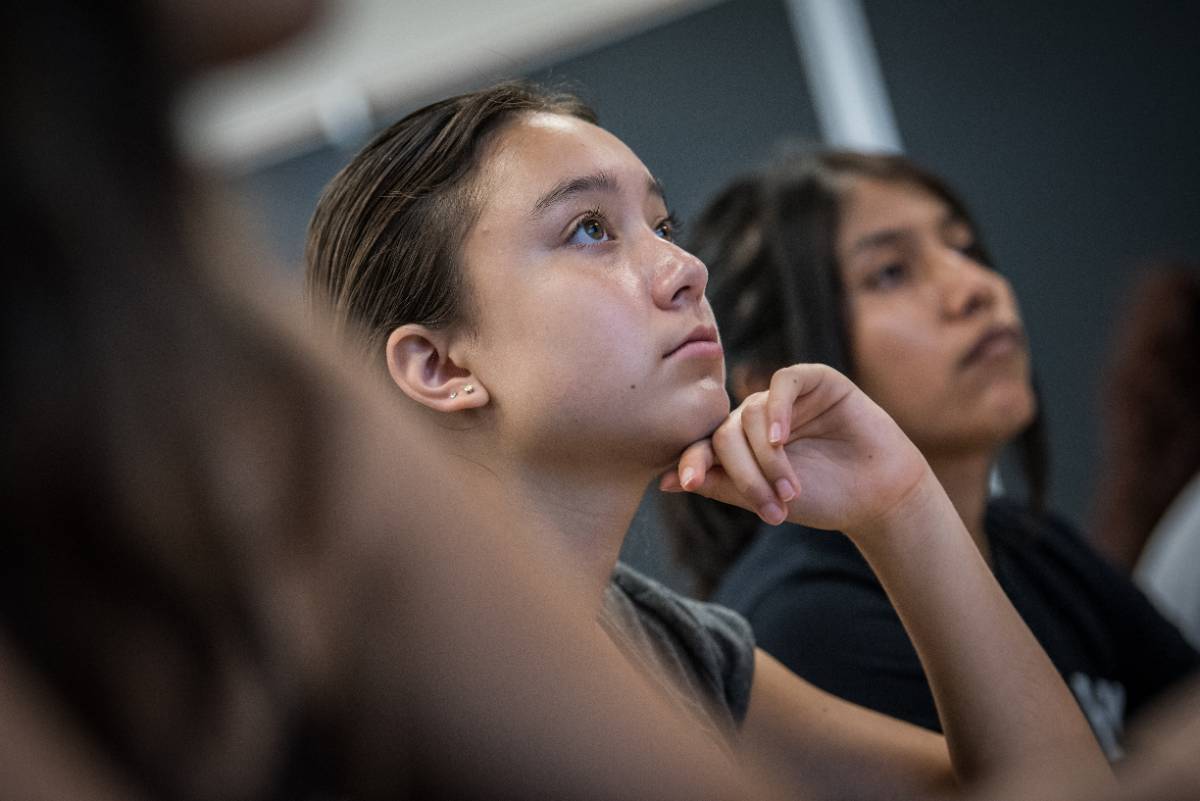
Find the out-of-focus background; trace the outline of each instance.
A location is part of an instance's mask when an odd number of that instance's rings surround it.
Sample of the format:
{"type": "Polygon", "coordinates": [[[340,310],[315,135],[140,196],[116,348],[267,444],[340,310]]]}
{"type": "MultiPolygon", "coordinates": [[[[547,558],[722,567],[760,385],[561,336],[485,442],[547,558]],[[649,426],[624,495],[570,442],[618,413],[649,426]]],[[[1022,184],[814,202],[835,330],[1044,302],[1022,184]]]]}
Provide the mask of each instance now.
{"type": "MultiPolygon", "coordinates": [[[[802,140],[903,151],[945,177],[965,196],[1001,269],[1014,281],[1026,318],[1050,432],[1052,506],[1077,524],[1085,524],[1092,500],[1101,368],[1110,344],[1110,321],[1136,269],[1162,257],[1200,257],[1200,4],[1190,0],[1106,0],[1048,3],[1038,0],[616,0],[586,3],[541,0],[333,0],[317,25],[288,48],[202,77],[177,112],[179,133],[194,158],[216,169],[258,214],[263,232],[299,282],[305,227],[322,186],[377,129],[433,99],[513,76],[566,85],[598,109],[603,124],[628,143],[665,185],[672,205],[685,222],[724,181],[764,160],[782,140],[802,140]]],[[[640,511],[623,556],[681,590],[689,587],[655,536],[653,500],[640,511]]]]}

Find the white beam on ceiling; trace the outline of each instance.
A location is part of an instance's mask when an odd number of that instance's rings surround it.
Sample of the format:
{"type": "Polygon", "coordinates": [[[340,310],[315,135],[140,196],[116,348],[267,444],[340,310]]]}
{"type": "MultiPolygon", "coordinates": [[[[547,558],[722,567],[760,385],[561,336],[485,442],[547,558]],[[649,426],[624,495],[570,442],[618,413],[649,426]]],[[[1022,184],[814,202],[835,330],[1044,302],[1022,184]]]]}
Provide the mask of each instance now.
{"type": "Polygon", "coordinates": [[[186,151],[195,159],[233,171],[243,171],[318,147],[327,142],[352,141],[375,126],[378,113],[391,113],[396,107],[503,77],[515,77],[580,52],[611,42],[715,3],[717,0],[608,0],[584,3],[544,0],[340,0],[330,5],[321,24],[286,47],[249,62],[216,70],[194,83],[178,109],[176,126],[186,151]]]}
{"type": "Polygon", "coordinates": [[[901,152],[903,147],[867,20],[860,0],[785,0],[824,139],[833,146],[874,151],[901,152]]]}

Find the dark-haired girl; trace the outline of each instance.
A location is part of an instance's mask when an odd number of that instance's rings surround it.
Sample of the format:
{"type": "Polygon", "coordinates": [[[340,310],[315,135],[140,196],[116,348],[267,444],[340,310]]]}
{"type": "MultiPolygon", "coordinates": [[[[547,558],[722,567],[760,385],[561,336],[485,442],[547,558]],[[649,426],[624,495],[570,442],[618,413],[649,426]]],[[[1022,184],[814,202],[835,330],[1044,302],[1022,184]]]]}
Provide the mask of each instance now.
{"type": "MultiPolygon", "coordinates": [[[[1066,680],[1110,756],[1118,755],[1124,717],[1197,666],[1197,655],[1129,582],[1100,559],[1068,525],[1043,511],[1044,446],[1026,339],[1011,284],[993,268],[966,207],[939,179],[900,157],[836,152],[791,155],[723,190],[700,217],[692,247],[714,270],[710,298],[725,337],[734,395],[741,398],[766,387],[778,365],[815,360],[840,367],[891,416],[924,456],[957,510],[978,552],[1066,680]],[[1028,501],[989,497],[990,476],[1001,450],[1012,444],[1028,481],[1028,501]]],[[[940,729],[935,690],[902,623],[904,611],[873,574],[869,557],[844,537],[800,526],[768,527],[738,511],[689,499],[676,522],[677,551],[716,599],[748,617],[761,647],[819,687],[846,699],[934,730],[940,729]]],[[[958,579],[956,572],[927,575],[929,583],[958,579]]]]}
{"type": "Polygon", "coordinates": [[[908,798],[955,795],[964,781],[1015,772],[1034,775],[1069,765],[1101,778],[1107,767],[1070,695],[999,589],[932,470],[894,421],[840,373],[821,365],[794,365],[771,373],[769,389],[753,394],[731,413],[724,387],[724,354],[706,297],[706,266],[675,243],[674,225],[659,183],[631,151],[577,101],[505,84],[432,104],[386,129],[332,181],[313,216],[307,258],[313,300],[336,311],[345,329],[447,452],[461,459],[464,482],[488,475],[526,515],[544,547],[560,555],[612,639],[715,739],[776,766],[810,797],[908,798]],[[844,702],[801,680],[755,646],[745,621],[728,610],[685,600],[616,563],[617,551],[647,482],[667,470],[664,487],[703,493],[748,508],[773,525],[788,520],[847,531],[893,596],[937,692],[946,738],[844,702]]]}

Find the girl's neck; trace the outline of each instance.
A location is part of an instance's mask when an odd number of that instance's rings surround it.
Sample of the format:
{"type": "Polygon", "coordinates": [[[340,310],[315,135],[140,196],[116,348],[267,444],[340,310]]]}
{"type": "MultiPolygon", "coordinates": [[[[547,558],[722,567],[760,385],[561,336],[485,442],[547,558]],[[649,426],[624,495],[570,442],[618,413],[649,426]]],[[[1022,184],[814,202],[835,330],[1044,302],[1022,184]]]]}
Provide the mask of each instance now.
{"type": "Polygon", "coordinates": [[[560,464],[552,467],[520,465],[498,473],[522,520],[535,529],[536,541],[550,543],[562,553],[562,563],[577,568],[580,581],[594,597],[598,609],[618,557],[623,540],[651,477],[632,471],[566,469],[560,464]]]}
{"type": "Polygon", "coordinates": [[[994,454],[989,451],[978,451],[947,454],[927,453],[926,458],[953,504],[979,550],[990,565],[991,561],[990,549],[985,527],[985,519],[990,490],[991,473],[994,462],[994,454]]]}

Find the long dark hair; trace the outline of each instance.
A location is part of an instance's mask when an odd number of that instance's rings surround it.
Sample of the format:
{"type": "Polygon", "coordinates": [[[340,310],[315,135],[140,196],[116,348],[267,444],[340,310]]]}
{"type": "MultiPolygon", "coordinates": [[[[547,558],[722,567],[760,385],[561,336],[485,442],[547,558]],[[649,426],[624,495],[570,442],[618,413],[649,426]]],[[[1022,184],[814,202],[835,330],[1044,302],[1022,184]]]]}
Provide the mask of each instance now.
{"type": "MultiPolygon", "coordinates": [[[[944,202],[954,215],[976,228],[963,202],[942,180],[900,156],[831,151],[790,152],[757,171],[735,180],[717,194],[692,225],[687,247],[707,264],[711,273],[708,294],[721,330],[731,378],[741,368],[764,376],[781,366],[799,362],[822,362],[853,376],[855,371],[850,349],[845,300],[835,249],[842,205],[852,179],[867,178],[916,186],[944,202]]],[[[676,557],[695,574],[698,593],[706,596],[753,537],[760,523],[756,515],[692,495],[675,495],[663,500],[676,557]]],[[[1032,506],[1040,508],[1045,495],[1046,451],[1041,413],[1017,439],[1016,446],[1032,506]]],[[[968,254],[982,265],[993,264],[978,235],[968,254]]]]}

